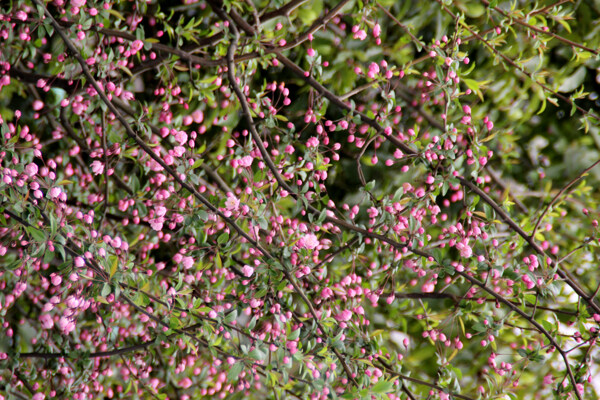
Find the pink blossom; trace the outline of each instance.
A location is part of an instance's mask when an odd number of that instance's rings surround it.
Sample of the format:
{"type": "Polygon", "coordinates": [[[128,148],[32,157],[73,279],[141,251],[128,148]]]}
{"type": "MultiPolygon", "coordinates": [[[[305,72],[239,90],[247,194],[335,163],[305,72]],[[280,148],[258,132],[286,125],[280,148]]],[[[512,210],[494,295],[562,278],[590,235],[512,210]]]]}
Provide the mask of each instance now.
{"type": "Polygon", "coordinates": [[[435,289],[435,283],[431,281],[428,281],[424,283],[421,288],[421,291],[425,293],[430,293],[434,291],[435,289]]]}
{"type": "Polygon", "coordinates": [[[192,381],[189,377],[185,377],[179,381],[179,386],[180,386],[185,389],[186,389],[192,386],[193,382],[192,381]]]}
{"type": "Polygon", "coordinates": [[[54,323],[52,317],[48,314],[42,314],[39,316],[39,320],[43,329],[51,329],[54,325],[54,323]]]}
{"type": "Polygon", "coordinates": [[[243,157],[238,161],[238,165],[244,167],[249,167],[252,165],[254,157],[248,155],[243,157]]]}
{"type": "Polygon", "coordinates": [[[38,166],[34,163],[30,163],[25,167],[25,171],[30,177],[36,175],[38,172],[38,166]]]}
{"type": "Polygon", "coordinates": [[[319,241],[316,235],[310,233],[306,235],[299,241],[302,243],[299,243],[301,247],[309,249],[314,249],[319,245],[319,241]]]}
{"type": "Polygon", "coordinates": [[[97,161],[93,161],[91,165],[92,169],[92,171],[95,175],[99,175],[103,173],[104,169],[104,165],[101,161],[95,160],[97,161]]]}
{"type": "Polygon", "coordinates": [[[354,31],[353,38],[356,39],[361,40],[361,41],[366,39],[367,35],[366,31],[361,29],[360,30],[357,24],[356,26],[354,26],[352,30],[354,31]]]}
{"type": "Polygon", "coordinates": [[[156,231],[161,231],[165,220],[166,219],[162,217],[158,217],[160,218],[157,218],[149,220],[149,222],[151,226],[152,229],[156,231]]]}
{"type": "Polygon", "coordinates": [[[372,62],[369,66],[367,76],[370,78],[374,78],[380,71],[379,65],[376,63],[372,62]]]}
{"type": "Polygon", "coordinates": [[[60,285],[62,281],[62,277],[59,275],[55,273],[51,274],[51,281],[52,285],[56,286],[60,285]]]}
{"type": "Polygon", "coordinates": [[[179,157],[183,155],[185,152],[185,148],[182,146],[175,146],[173,150],[175,156],[179,157]]]}
{"type": "Polygon", "coordinates": [[[249,277],[254,273],[254,268],[248,265],[245,265],[242,269],[242,274],[243,272],[244,276],[249,277]]]}
{"type": "Polygon", "coordinates": [[[319,146],[319,141],[317,137],[312,137],[307,140],[306,145],[309,148],[315,148],[319,146]]]}
{"type": "Polygon", "coordinates": [[[186,132],[182,131],[179,131],[175,134],[175,138],[177,142],[181,145],[183,145],[187,142],[188,136],[186,132]]]}
{"type": "Polygon", "coordinates": [[[15,14],[15,18],[20,20],[22,21],[26,21],[27,19],[27,15],[24,11],[20,10],[15,14]]]}
{"type": "Polygon", "coordinates": [[[468,258],[472,256],[472,250],[470,246],[468,245],[468,241],[463,241],[456,244],[456,248],[459,252],[462,258],[468,258]]]}
{"type": "Polygon", "coordinates": [[[86,0],[71,0],[71,5],[74,7],[80,8],[86,5],[86,0]]]}
{"type": "Polygon", "coordinates": [[[35,100],[32,105],[32,107],[35,111],[39,111],[40,110],[44,107],[44,103],[43,102],[39,100],[35,100]]]}
{"type": "Polygon", "coordinates": [[[194,122],[199,124],[200,122],[201,124],[204,118],[204,115],[202,110],[196,110],[192,113],[191,117],[192,116],[194,122]]]}
{"type": "Polygon", "coordinates": [[[375,218],[379,215],[379,211],[374,207],[370,207],[367,211],[369,218],[375,218]]]}
{"type": "Polygon", "coordinates": [[[225,207],[227,210],[234,211],[238,209],[240,204],[240,201],[236,197],[232,195],[228,195],[227,199],[225,202],[225,207]]]}
{"type": "Polygon", "coordinates": [[[144,44],[141,40],[136,40],[132,43],[131,47],[134,52],[137,52],[143,48],[144,44]]]}
{"type": "Polygon", "coordinates": [[[335,319],[340,322],[345,322],[349,321],[352,317],[352,313],[351,311],[346,309],[336,315],[335,314],[335,319]]]}
{"type": "Polygon", "coordinates": [[[60,188],[58,187],[53,187],[48,191],[47,196],[48,198],[53,199],[59,197],[59,196],[62,192],[60,188]]]}
{"type": "Polygon", "coordinates": [[[184,267],[185,270],[190,269],[194,266],[195,260],[190,256],[184,256],[181,261],[184,267]]]}
{"type": "Polygon", "coordinates": [[[67,335],[72,332],[75,328],[75,322],[70,318],[64,316],[62,317],[61,317],[58,323],[59,329],[66,335],[67,335]]]}
{"type": "Polygon", "coordinates": [[[522,280],[525,284],[527,288],[527,289],[531,289],[535,287],[535,283],[528,275],[524,274],[521,278],[522,280]]]}
{"type": "Polygon", "coordinates": [[[377,22],[373,28],[373,36],[377,38],[378,37],[379,37],[381,32],[381,28],[379,24],[377,22]]]}

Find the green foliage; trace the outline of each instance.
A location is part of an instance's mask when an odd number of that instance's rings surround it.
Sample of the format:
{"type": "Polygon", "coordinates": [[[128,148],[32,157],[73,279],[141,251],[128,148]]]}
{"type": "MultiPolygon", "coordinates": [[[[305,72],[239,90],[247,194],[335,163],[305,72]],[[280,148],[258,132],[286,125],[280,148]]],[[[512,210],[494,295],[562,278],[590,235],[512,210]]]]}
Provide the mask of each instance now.
{"type": "Polygon", "coordinates": [[[118,2],[17,0],[0,7],[0,162],[0,369],[0,392],[11,398],[257,398],[464,399],[597,398],[598,279],[598,185],[600,181],[599,67],[600,13],[596,2],[418,1],[280,1],[118,2]]]}

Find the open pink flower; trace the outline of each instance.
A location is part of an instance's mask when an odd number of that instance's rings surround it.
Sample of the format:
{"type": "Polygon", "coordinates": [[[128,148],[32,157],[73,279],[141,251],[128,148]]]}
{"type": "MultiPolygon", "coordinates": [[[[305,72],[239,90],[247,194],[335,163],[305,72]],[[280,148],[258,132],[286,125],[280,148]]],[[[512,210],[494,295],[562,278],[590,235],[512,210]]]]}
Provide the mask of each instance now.
{"type": "Polygon", "coordinates": [[[165,216],[167,211],[167,209],[163,206],[158,206],[155,211],[156,215],[156,216],[161,217],[165,216]]]}
{"type": "Polygon", "coordinates": [[[429,281],[427,281],[422,285],[421,290],[424,293],[432,293],[435,289],[435,282],[429,281]]]}
{"type": "Polygon", "coordinates": [[[311,250],[316,248],[319,244],[319,241],[316,235],[309,233],[302,238],[299,243],[300,247],[306,248],[311,250]]]}
{"type": "Polygon", "coordinates": [[[195,110],[192,114],[193,121],[196,123],[202,123],[203,119],[204,119],[204,115],[202,110],[195,110]]]}
{"type": "Polygon", "coordinates": [[[240,204],[240,200],[236,198],[236,197],[232,195],[228,195],[226,200],[225,203],[225,207],[227,210],[234,211],[238,209],[240,204]]]}
{"type": "Polygon", "coordinates": [[[245,265],[242,269],[242,274],[243,272],[244,276],[249,277],[254,273],[254,268],[248,265],[245,265]]]}
{"type": "Polygon", "coordinates": [[[95,175],[99,175],[103,173],[104,169],[104,165],[101,161],[95,160],[97,161],[92,162],[91,167],[92,167],[92,171],[95,175]]]}
{"type": "Polygon", "coordinates": [[[179,381],[179,385],[183,388],[186,389],[192,386],[193,382],[192,381],[189,377],[186,377],[179,381]]]}
{"type": "Polygon", "coordinates": [[[187,142],[188,136],[186,132],[182,131],[179,131],[175,134],[175,138],[177,142],[181,145],[183,145],[187,142]]]}
{"type": "Polygon", "coordinates": [[[51,329],[54,325],[54,323],[52,317],[48,314],[42,314],[41,316],[40,314],[39,320],[43,329],[51,329]]]}
{"type": "Polygon", "coordinates": [[[352,311],[346,309],[339,313],[335,316],[335,319],[340,322],[344,322],[349,321],[352,317],[352,311]]]}
{"type": "Polygon", "coordinates": [[[193,257],[189,256],[185,256],[182,258],[182,262],[184,269],[191,269],[194,265],[195,261],[194,261],[193,257]]]}
{"type": "Polygon", "coordinates": [[[61,331],[66,335],[67,335],[72,332],[75,328],[75,324],[74,320],[68,317],[64,316],[62,317],[61,317],[58,323],[58,326],[61,331]]]}
{"type": "Polygon", "coordinates": [[[244,156],[238,161],[238,165],[244,167],[249,167],[252,165],[253,161],[253,157],[251,156],[244,156]]]}
{"type": "Polygon", "coordinates": [[[456,244],[456,248],[459,252],[462,258],[467,258],[471,257],[473,253],[471,248],[468,244],[468,241],[464,240],[456,244]]]}
{"type": "Polygon", "coordinates": [[[58,187],[53,187],[48,191],[47,196],[48,198],[53,199],[59,197],[59,196],[62,192],[60,188],[58,187]]]}
{"type": "Polygon", "coordinates": [[[143,41],[139,40],[134,40],[131,46],[131,47],[134,52],[137,52],[142,49],[144,45],[143,41]]]}
{"type": "Polygon", "coordinates": [[[164,217],[160,217],[158,218],[152,219],[148,222],[150,223],[152,229],[156,231],[161,231],[164,223],[165,219],[164,217]]]}

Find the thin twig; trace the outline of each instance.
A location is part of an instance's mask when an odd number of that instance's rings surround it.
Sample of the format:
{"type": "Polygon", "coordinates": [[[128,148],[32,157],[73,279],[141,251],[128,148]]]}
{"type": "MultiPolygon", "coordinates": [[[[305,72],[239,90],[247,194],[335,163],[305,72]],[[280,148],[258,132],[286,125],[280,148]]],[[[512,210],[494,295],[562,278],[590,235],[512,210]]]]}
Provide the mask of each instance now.
{"type": "MultiPolygon", "coordinates": [[[[589,52],[595,55],[600,53],[596,50],[592,49],[588,47],[572,41],[566,38],[549,31],[546,31],[542,29],[527,23],[521,19],[510,15],[498,7],[494,7],[493,9],[505,17],[526,28],[534,31],[541,34],[549,36],[569,45],[589,52]]],[[[489,7],[490,3],[486,0],[480,0],[489,7]]]]}
{"type": "Polygon", "coordinates": [[[549,204],[546,207],[538,219],[529,237],[534,237],[543,219],[550,209],[556,202],[568,189],[585,176],[588,172],[599,164],[600,164],[600,159],[599,159],[579,174],[574,178],[556,194],[549,204]]]}

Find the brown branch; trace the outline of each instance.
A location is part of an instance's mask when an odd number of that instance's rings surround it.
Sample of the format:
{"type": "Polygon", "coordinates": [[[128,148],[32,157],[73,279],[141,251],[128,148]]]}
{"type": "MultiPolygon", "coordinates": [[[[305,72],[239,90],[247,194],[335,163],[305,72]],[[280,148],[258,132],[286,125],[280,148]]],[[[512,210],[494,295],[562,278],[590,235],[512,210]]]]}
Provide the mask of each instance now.
{"type": "Polygon", "coordinates": [[[401,89],[394,92],[405,101],[409,107],[413,109],[424,118],[428,121],[430,125],[439,130],[445,133],[446,129],[443,123],[439,121],[434,117],[423,109],[424,108],[420,105],[413,106],[414,97],[414,93],[408,93],[411,92],[410,88],[406,86],[398,81],[395,81],[395,87],[401,89]]]}
{"type": "Polygon", "coordinates": [[[587,168],[574,178],[564,187],[557,193],[551,201],[546,207],[538,219],[531,233],[530,237],[534,237],[538,228],[546,214],[547,214],[549,210],[556,202],[568,189],[585,176],[588,172],[599,164],[600,164],[600,159],[599,159],[587,168]]]}
{"type": "Polygon", "coordinates": [[[499,177],[493,169],[487,165],[484,168],[490,177],[502,190],[507,192],[510,197],[517,207],[524,213],[529,214],[529,209],[513,194],[512,194],[508,185],[503,179],[499,177]]]}
{"type": "MultiPolygon", "coordinates": [[[[403,380],[409,381],[417,384],[429,387],[436,390],[444,392],[447,390],[439,386],[426,381],[405,375],[394,371],[391,365],[380,358],[377,361],[386,371],[392,375],[396,376],[403,380]]],[[[458,394],[459,393],[450,392],[449,394],[454,398],[465,400],[476,400],[470,397],[458,394]]]]}
{"type": "Polygon", "coordinates": [[[414,35],[406,25],[401,23],[399,20],[377,1],[376,2],[377,6],[394,22],[403,30],[407,33],[413,42],[422,47],[424,48],[428,47],[423,42],[416,37],[414,35]]]}
{"type": "Polygon", "coordinates": [[[586,246],[591,242],[592,242],[597,239],[593,237],[586,239],[583,243],[571,251],[563,257],[556,262],[558,265],[567,259],[573,254],[582,249],[586,246]]]}
{"type": "MultiPolygon", "coordinates": [[[[494,7],[493,9],[505,17],[526,28],[534,31],[541,34],[549,36],[569,45],[590,52],[595,55],[600,54],[598,51],[572,41],[566,38],[549,31],[546,31],[542,29],[527,23],[521,19],[510,15],[498,7],[494,7]]],[[[481,0],[485,5],[490,6],[489,0],[481,0]]]]}
{"type": "Polygon", "coordinates": [[[262,22],[263,22],[282,16],[289,17],[294,10],[301,6],[310,0],[293,0],[284,5],[278,9],[265,13],[260,17],[262,22]]]}
{"type": "Polygon", "coordinates": [[[574,0],[560,0],[555,3],[549,5],[539,10],[531,12],[530,15],[534,15],[547,12],[553,8],[563,4],[572,2],[574,0]]]}
{"type": "MultiPolygon", "coordinates": [[[[477,298],[473,298],[461,297],[453,294],[441,292],[416,292],[408,293],[397,292],[393,295],[397,299],[451,299],[454,303],[458,303],[461,301],[477,301],[477,298]]],[[[536,306],[528,302],[523,304],[527,308],[536,308],[541,310],[573,316],[578,316],[580,313],[542,306],[536,306]]],[[[485,298],[484,302],[497,302],[497,298],[485,298]]],[[[520,302],[514,301],[510,301],[513,305],[518,306],[522,305],[520,302]]],[[[382,297],[387,294],[383,293],[382,297]]]]}
{"type": "MultiPolygon", "coordinates": [[[[154,339],[149,341],[127,347],[113,349],[108,351],[94,352],[88,355],[89,358],[97,358],[117,356],[139,350],[145,349],[157,343],[154,339]]],[[[78,352],[70,353],[62,352],[52,353],[30,352],[25,353],[20,353],[18,357],[23,358],[53,359],[60,358],[79,358],[80,356],[78,352]]]]}

